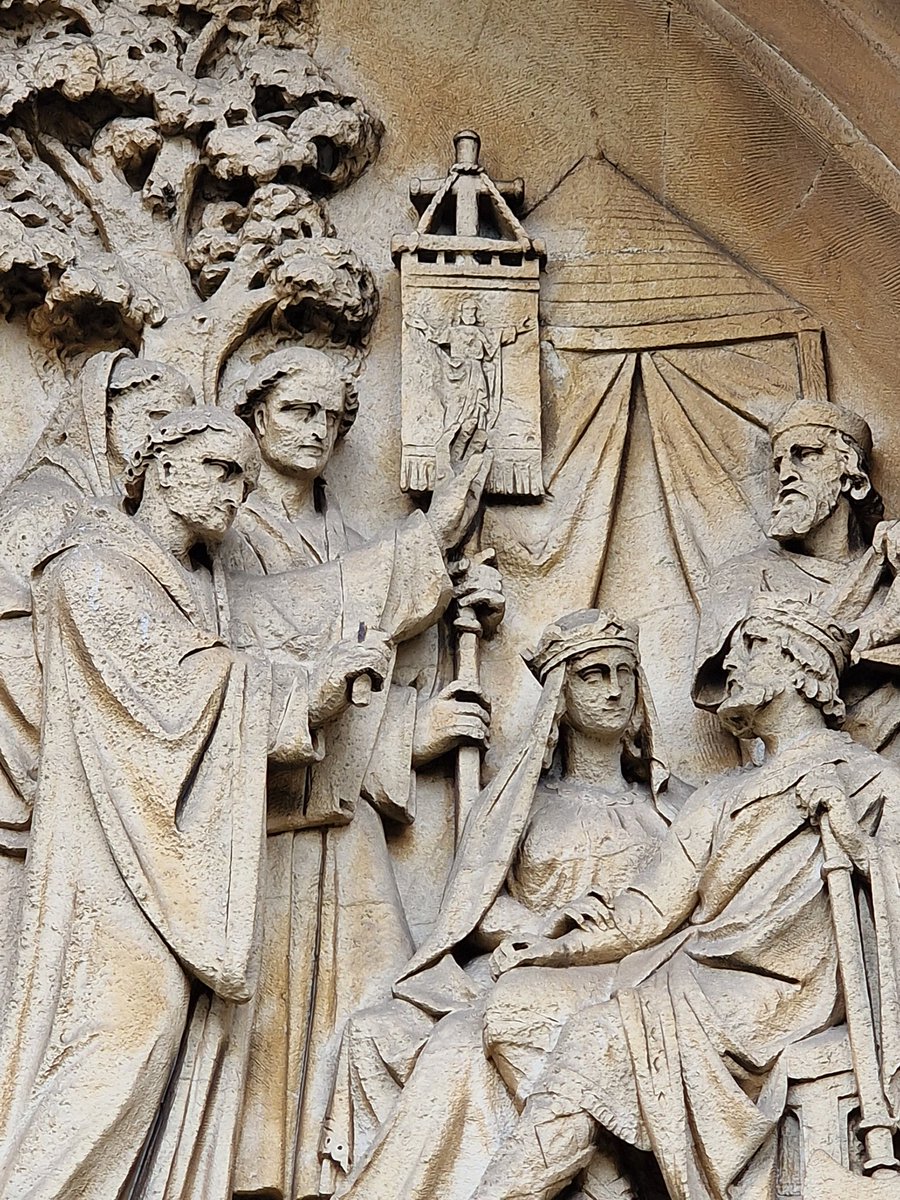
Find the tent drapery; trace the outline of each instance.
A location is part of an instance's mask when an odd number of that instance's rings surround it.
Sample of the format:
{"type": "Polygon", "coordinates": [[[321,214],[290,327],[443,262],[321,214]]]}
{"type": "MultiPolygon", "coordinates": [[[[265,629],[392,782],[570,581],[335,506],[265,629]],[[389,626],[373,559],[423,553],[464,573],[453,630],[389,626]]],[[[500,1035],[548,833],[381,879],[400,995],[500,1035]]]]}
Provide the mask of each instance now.
{"type": "MultiPolygon", "coordinates": [[[[597,603],[642,624],[642,651],[677,774],[693,779],[735,762],[733,748],[709,717],[695,712],[690,702],[690,671],[698,611],[711,574],[732,556],[750,551],[762,542],[771,501],[767,425],[787,402],[823,388],[820,335],[800,332],[723,343],[594,353],[546,347],[545,476],[548,494],[542,506],[491,508],[485,524],[484,544],[500,547],[507,592],[518,623],[517,637],[534,643],[546,623],[563,612],[597,603]]],[[[502,636],[485,657],[485,679],[497,670],[507,677],[515,655],[502,636]]],[[[534,699],[531,687],[524,684],[525,700],[498,731],[497,742],[506,742],[534,699]]]]}

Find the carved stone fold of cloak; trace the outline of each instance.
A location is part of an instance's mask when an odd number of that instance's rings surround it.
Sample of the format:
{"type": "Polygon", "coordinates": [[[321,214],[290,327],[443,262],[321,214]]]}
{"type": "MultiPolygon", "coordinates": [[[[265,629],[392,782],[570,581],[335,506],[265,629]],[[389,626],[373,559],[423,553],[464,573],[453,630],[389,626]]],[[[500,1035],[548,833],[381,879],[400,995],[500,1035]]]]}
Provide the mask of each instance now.
{"type": "Polygon", "coordinates": [[[107,391],[110,372],[126,351],[94,354],[80,373],[78,390],[61,402],[26,462],[0,496],[0,852],[24,854],[36,786],[41,699],[40,671],[35,651],[32,622],[31,571],[78,513],[85,499],[111,496],[115,489],[109,470],[107,451],[107,391]]]}
{"type": "MultiPolygon", "coordinates": [[[[637,909],[617,898],[615,910],[668,912],[679,859],[696,878],[700,898],[687,923],[665,940],[620,962],[614,996],[604,1004],[582,1009],[566,1026],[547,1071],[534,1088],[587,1111],[622,1140],[655,1153],[672,1200],[720,1200],[768,1196],[776,1124],[783,1111],[786,1092],[785,1051],[796,1042],[837,1022],[841,1007],[832,916],[822,872],[822,842],[797,805],[796,784],[827,763],[839,769],[873,849],[872,902],[879,969],[879,1023],[887,1095],[896,1112],[898,1070],[897,945],[900,938],[900,890],[897,865],[900,822],[900,777],[891,765],[842,734],[823,732],[795,745],[768,766],[730,773],[697,792],[672,826],[657,865],[638,878],[633,888],[637,909]]],[[[629,937],[640,928],[640,918],[629,926],[629,937]]]]}
{"type": "Polygon", "coordinates": [[[222,1003],[245,1002],[251,994],[254,938],[264,827],[265,775],[271,686],[268,669],[232,653],[220,639],[212,581],[193,577],[135,524],[112,509],[96,509],[42,567],[34,589],[45,694],[41,771],[35,807],[18,962],[4,1008],[0,1053],[0,1195],[5,1200],[117,1199],[151,1128],[187,1026],[191,988],[202,984],[222,1003]]]}
{"type": "MultiPolygon", "coordinates": [[[[332,1104],[342,1029],[350,1013],[389,996],[391,981],[414,950],[381,817],[410,821],[415,792],[411,782],[416,690],[389,680],[365,709],[350,709],[326,728],[328,755],[310,771],[270,771],[264,936],[259,994],[253,1025],[234,1186],[238,1194],[268,1193],[290,1199],[319,1195],[324,1125],[332,1104]]],[[[419,513],[367,544],[345,526],[334,503],[324,497],[326,546],[261,497],[253,495],[240,516],[227,549],[234,632],[238,644],[307,661],[336,640],[357,635],[360,623],[386,631],[397,643],[418,635],[443,611],[451,592],[442,554],[426,521],[419,513]]]]}

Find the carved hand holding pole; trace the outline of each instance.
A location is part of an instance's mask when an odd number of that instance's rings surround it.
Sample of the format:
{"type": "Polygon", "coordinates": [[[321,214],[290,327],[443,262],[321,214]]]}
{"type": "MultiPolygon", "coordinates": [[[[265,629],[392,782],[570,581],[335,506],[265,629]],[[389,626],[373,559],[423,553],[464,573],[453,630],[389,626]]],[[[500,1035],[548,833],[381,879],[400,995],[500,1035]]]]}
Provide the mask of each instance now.
{"type": "MultiPolygon", "coordinates": [[[[486,633],[485,620],[479,614],[475,603],[461,603],[453,623],[457,635],[456,658],[457,683],[475,698],[481,695],[479,663],[479,642],[486,633]]],[[[482,746],[463,744],[458,748],[456,773],[457,791],[455,822],[456,841],[459,842],[469,812],[481,788],[482,746]]],[[[492,564],[495,560],[494,549],[485,549],[474,554],[471,559],[462,559],[459,565],[462,570],[492,564]]]]}

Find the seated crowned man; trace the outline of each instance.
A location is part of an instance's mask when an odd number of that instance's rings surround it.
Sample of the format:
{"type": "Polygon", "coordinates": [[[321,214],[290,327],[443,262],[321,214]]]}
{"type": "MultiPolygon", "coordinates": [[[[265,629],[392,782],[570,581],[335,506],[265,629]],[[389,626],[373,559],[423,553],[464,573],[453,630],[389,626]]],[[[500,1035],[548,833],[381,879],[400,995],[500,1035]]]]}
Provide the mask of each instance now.
{"type": "Polygon", "coordinates": [[[870,478],[872,439],[868,424],[857,414],[831,403],[802,400],[791,403],[770,427],[772,462],[778,485],[768,532],[772,540],[746,556],[728,562],[714,574],[703,600],[696,650],[693,698],[700,707],[715,710],[723,695],[722,661],[731,633],[760,589],[798,598],[808,597],[848,627],[860,626],[853,659],[865,659],[869,669],[858,686],[852,678],[844,684],[848,710],[847,729],[864,744],[880,751],[890,743],[900,725],[900,690],[886,677],[873,685],[871,664],[900,665],[900,655],[893,648],[900,643],[900,591],[890,586],[897,561],[897,522],[879,524],[883,511],[882,501],[870,478]]]}
{"type": "MultiPolygon", "coordinates": [[[[869,893],[879,974],[877,1027],[881,1030],[882,1074],[888,1107],[897,1116],[900,1047],[898,974],[892,949],[900,935],[897,898],[900,777],[891,764],[833,728],[844,717],[839,682],[852,640],[829,616],[805,601],[761,595],[731,634],[725,660],[727,683],[718,716],[735,734],[761,738],[767,752],[763,765],[729,772],[698,790],[674,821],[655,861],[633,883],[611,898],[591,893],[571,906],[550,937],[518,938],[496,951],[496,970],[503,972],[485,1016],[485,1047],[503,1046],[505,1013],[518,986],[516,965],[568,966],[607,963],[615,973],[612,996],[571,1016],[542,1075],[524,1090],[524,1108],[514,1134],[492,1160],[472,1200],[547,1200],[558,1195],[601,1145],[613,1156],[622,1143],[654,1154],[672,1200],[773,1200],[774,1132],[785,1103],[785,1051],[805,1036],[833,1025],[850,999],[841,995],[835,926],[823,873],[825,858],[819,824],[823,817],[869,893]]],[[[610,1192],[591,1186],[591,1196],[623,1196],[621,1179],[610,1192]]]]}
{"type": "Polygon", "coordinates": [[[34,584],[36,637],[45,680],[41,754],[17,961],[0,1032],[0,1198],[48,1200],[116,1200],[127,1193],[169,1200],[220,1200],[227,1192],[232,1135],[218,1115],[232,1102],[227,1090],[231,1022],[253,994],[257,908],[263,852],[267,761],[308,762],[322,756],[315,731],[348,704],[349,681],[364,672],[383,677],[390,658],[385,638],[373,632],[362,644],[339,645],[310,671],[236,653],[228,644],[228,616],[218,578],[217,551],[258,471],[258,448],[243,423],[220,409],[179,409],[155,423],[142,451],[136,453],[126,486],[134,517],[109,504],[89,507],[38,565],[34,584]],[[180,1111],[175,1065],[191,1087],[175,1137],[160,1116],[180,1111]]]}

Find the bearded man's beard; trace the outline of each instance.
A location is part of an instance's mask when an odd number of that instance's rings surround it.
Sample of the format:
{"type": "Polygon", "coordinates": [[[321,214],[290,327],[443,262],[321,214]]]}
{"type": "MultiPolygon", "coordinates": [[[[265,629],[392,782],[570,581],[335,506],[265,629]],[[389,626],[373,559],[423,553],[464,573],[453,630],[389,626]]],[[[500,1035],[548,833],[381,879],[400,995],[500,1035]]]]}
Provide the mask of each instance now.
{"type": "Polygon", "coordinates": [[[717,714],[723,724],[735,737],[744,738],[753,736],[752,726],[754,717],[759,710],[769,703],[784,689],[773,677],[772,681],[743,684],[732,687],[717,709],[717,714]]]}
{"type": "Polygon", "coordinates": [[[774,504],[768,531],[769,536],[780,541],[788,541],[805,536],[819,527],[834,512],[842,492],[842,480],[838,478],[824,483],[813,484],[792,484],[780,490],[774,504]]]}

